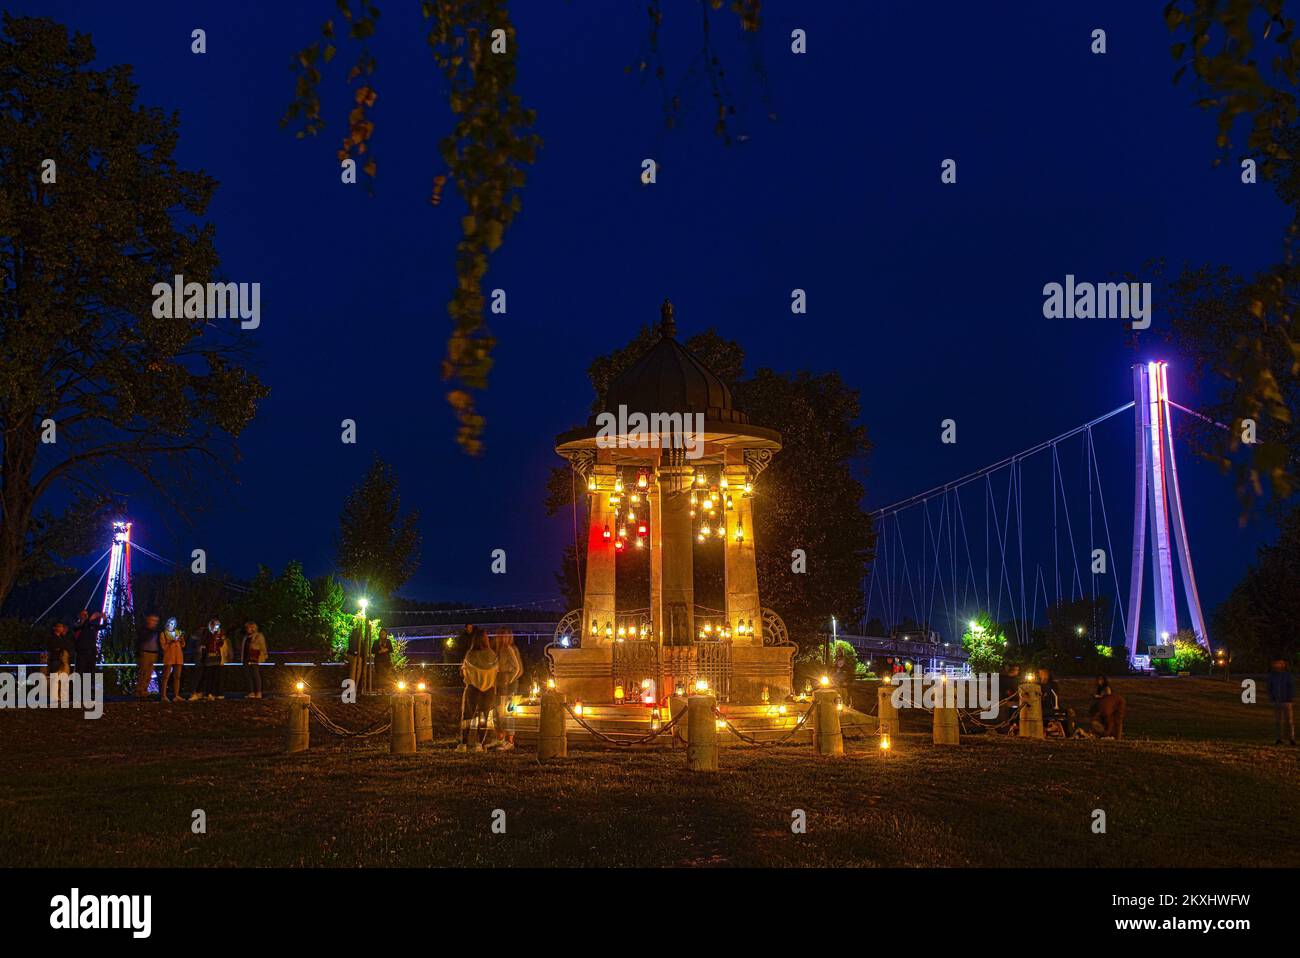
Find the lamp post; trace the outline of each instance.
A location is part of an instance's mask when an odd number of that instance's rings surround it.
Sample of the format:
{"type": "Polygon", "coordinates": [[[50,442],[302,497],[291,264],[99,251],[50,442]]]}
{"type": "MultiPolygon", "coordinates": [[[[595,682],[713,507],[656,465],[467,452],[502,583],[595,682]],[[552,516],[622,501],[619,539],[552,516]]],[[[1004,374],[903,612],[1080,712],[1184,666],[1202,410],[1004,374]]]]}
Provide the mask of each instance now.
{"type": "Polygon", "coordinates": [[[368,618],[366,611],[368,604],[368,598],[362,596],[358,601],[359,613],[361,617],[361,630],[358,637],[358,691],[365,692],[373,691],[371,682],[370,655],[368,636],[368,618]]]}

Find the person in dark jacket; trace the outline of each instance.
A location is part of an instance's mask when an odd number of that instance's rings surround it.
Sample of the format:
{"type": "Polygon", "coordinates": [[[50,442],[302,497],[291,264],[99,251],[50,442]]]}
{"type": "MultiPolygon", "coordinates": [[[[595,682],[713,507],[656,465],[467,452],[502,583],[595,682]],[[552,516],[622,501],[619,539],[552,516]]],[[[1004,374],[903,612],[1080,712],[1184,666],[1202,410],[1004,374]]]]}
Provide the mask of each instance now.
{"type": "Polygon", "coordinates": [[[221,650],[223,638],[221,623],[217,618],[213,617],[206,626],[198,631],[195,658],[197,676],[193,693],[189,701],[217,699],[221,694],[222,657],[221,650]]]}
{"type": "Polygon", "coordinates": [[[1090,718],[1096,715],[1100,707],[1102,700],[1113,693],[1109,683],[1108,678],[1104,675],[1097,676],[1089,712],[1090,718]]]}
{"type": "Polygon", "coordinates": [[[49,682],[49,693],[52,703],[60,700],[62,691],[67,691],[67,677],[71,672],[70,664],[73,648],[67,625],[59,620],[52,627],[47,641],[46,652],[46,669],[49,682]]]}
{"type": "Polygon", "coordinates": [[[1052,672],[1049,668],[1040,668],[1039,674],[1042,690],[1042,705],[1043,717],[1045,726],[1051,720],[1059,721],[1065,738],[1070,738],[1074,736],[1072,711],[1066,708],[1057,683],[1052,672]]]}
{"type": "Polygon", "coordinates": [[[1285,659],[1279,656],[1272,663],[1268,678],[1268,693],[1274,709],[1277,737],[1275,744],[1282,745],[1284,724],[1288,731],[1289,745],[1296,746],[1293,706],[1294,698],[1294,678],[1285,659]]]}
{"type": "Polygon", "coordinates": [[[92,675],[97,669],[98,645],[98,636],[104,622],[104,616],[102,612],[91,613],[87,610],[81,610],[72,630],[72,639],[76,657],[76,671],[83,675],[92,675]]]}
{"type": "Polygon", "coordinates": [[[161,640],[160,617],[156,614],[145,615],[144,623],[137,631],[136,651],[137,655],[137,673],[136,698],[142,700],[147,699],[149,687],[153,677],[153,671],[161,650],[161,640]]]}

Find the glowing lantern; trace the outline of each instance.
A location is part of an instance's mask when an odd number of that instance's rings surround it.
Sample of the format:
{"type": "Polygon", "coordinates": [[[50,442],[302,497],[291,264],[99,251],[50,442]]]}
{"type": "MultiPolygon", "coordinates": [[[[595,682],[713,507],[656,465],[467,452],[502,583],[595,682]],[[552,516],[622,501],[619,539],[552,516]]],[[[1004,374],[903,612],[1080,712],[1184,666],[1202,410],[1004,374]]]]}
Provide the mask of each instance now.
{"type": "Polygon", "coordinates": [[[583,713],[583,705],[581,700],[577,700],[574,705],[573,710],[573,714],[580,717],[583,713]]]}
{"type": "Polygon", "coordinates": [[[705,475],[701,472],[697,473],[695,477],[696,485],[703,486],[705,483],[705,475]]]}
{"type": "Polygon", "coordinates": [[[892,747],[889,733],[881,733],[879,747],[882,752],[888,753],[892,747]]]}
{"type": "Polygon", "coordinates": [[[735,537],[735,541],[739,543],[744,541],[744,532],[743,527],[739,522],[736,528],[735,537]]]}
{"type": "Polygon", "coordinates": [[[620,494],[623,492],[623,483],[620,476],[620,478],[616,478],[614,488],[615,493],[620,494]]]}
{"type": "Polygon", "coordinates": [[[604,527],[603,534],[603,538],[607,541],[611,539],[611,532],[610,528],[608,524],[604,527]]]}
{"type": "Polygon", "coordinates": [[[297,681],[295,685],[295,690],[299,693],[303,693],[305,689],[305,683],[301,681],[297,681]]]}
{"type": "Polygon", "coordinates": [[[637,548],[643,548],[645,540],[642,538],[637,538],[635,541],[637,548]]]}
{"type": "Polygon", "coordinates": [[[397,688],[399,692],[406,692],[406,685],[405,681],[399,681],[397,684],[397,688]]]}
{"type": "Polygon", "coordinates": [[[721,732],[725,730],[727,726],[726,721],[720,718],[716,720],[715,724],[717,731],[721,732]]]}
{"type": "Polygon", "coordinates": [[[606,637],[612,638],[614,633],[612,623],[607,620],[605,627],[605,631],[606,637]]]}
{"type": "Polygon", "coordinates": [[[597,489],[597,484],[594,476],[588,479],[587,488],[589,492],[595,492],[597,489]]]}
{"type": "Polygon", "coordinates": [[[830,681],[829,676],[825,675],[821,675],[819,682],[822,687],[826,687],[830,685],[830,681]]]}
{"type": "Polygon", "coordinates": [[[709,688],[708,683],[705,679],[697,679],[695,683],[695,692],[700,693],[707,692],[709,688]]]}
{"type": "Polygon", "coordinates": [[[638,535],[643,537],[648,534],[648,529],[647,524],[643,522],[638,525],[638,535]]]}
{"type": "Polygon", "coordinates": [[[598,626],[597,622],[593,619],[591,623],[590,632],[593,636],[598,635],[598,626]]]}
{"type": "Polygon", "coordinates": [[[720,478],[720,487],[724,489],[728,488],[728,479],[724,473],[720,478]]]}
{"type": "Polygon", "coordinates": [[[624,539],[621,538],[616,541],[616,551],[622,551],[625,547],[626,543],[624,539]]]}
{"type": "Polygon", "coordinates": [[[420,681],[417,685],[417,691],[422,692],[426,692],[426,684],[424,681],[420,681]]]}
{"type": "Polygon", "coordinates": [[[556,683],[554,677],[548,677],[547,682],[547,686],[548,690],[554,690],[556,687],[556,683]]]}
{"type": "Polygon", "coordinates": [[[648,477],[646,472],[643,470],[638,473],[637,483],[638,489],[646,489],[648,485],[648,477]]]}
{"type": "Polygon", "coordinates": [[[711,534],[711,530],[709,525],[707,519],[702,523],[700,530],[700,535],[703,537],[709,536],[711,534]]]}
{"type": "Polygon", "coordinates": [[[615,700],[619,704],[623,703],[625,696],[625,692],[624,688],[621,684],[615,686],[614,693],[615,700]]]}
{"type": "Polygon", "coordinates": [[[636,522],[636,516],[635,511],[629,510],[627,517],[628,522],[636,522]]]}

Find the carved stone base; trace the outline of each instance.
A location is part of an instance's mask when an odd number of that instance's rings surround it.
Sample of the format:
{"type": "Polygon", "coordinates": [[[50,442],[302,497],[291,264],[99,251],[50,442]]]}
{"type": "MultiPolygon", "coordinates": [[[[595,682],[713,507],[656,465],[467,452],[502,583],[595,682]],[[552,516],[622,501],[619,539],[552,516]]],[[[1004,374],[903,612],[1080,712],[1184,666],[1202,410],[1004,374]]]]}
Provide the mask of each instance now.
{"type": "Polygon", "coordinates": [[[734,644],[731,651],[732,663],[729,701],[742,704],[752,704],[761,702],[763,686],[767,686],[769,701],[775,703],[784,700],[793,690],[792,660],[795,649],[791,646],[763,646],[734,644]]]}

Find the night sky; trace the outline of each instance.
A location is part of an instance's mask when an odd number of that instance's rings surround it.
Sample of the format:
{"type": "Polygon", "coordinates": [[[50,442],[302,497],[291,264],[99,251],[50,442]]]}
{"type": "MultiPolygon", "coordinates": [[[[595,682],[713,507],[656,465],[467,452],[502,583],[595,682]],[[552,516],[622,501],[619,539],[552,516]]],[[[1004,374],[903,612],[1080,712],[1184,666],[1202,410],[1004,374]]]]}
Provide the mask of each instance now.
{"type": "MultiPolygon", "coordinates": [[[[1286,212],[1268,185],[1242,187],[1233,167],[1214,169],[1214,122],[1187,81],[1176,87],[1160,3],[998,4],[996,15],[971,4],[764,3],[764,30],[745,41],[725,10],[713,22],[746,140],[728,147],[712,135],[710,90],[688,66],[701,47],[696,5],[665,3],[669,83],[687,103],[681,128],[665,130],[659,84],[625,72],[647,49],[643,4],[551,1],[512,4],[520,43],[519,90],[545,142],[485,286],[508,290],[509,316],[492,318],[500,343],[490,389],[480,402],[488,420],[487,455],[474,461],[459,452],[439,376],[461,203],[449,185],[440,208],[426,202],[450,116],[415,3],[384,2],[376,43],[375,192],[341,184],[335,152],[350,94],[342,80],[353,49],[345,43],[321,90],[329,127],[317,140],[297,140],[277,124],[294,92],[289,60],[335,12],[333,2],[110,4],[12,1],[10,12],[46,15],[93,36],[101,64],[132,63],[142,102],[181,113],[180,161],[221,181],[209,211],[226,279],[263,284],[257,366],[273,393],[241,440],[238,487],[212,481],[206,510],[190,528],[143,493],[130,503],[140,541],[177,559],[202,546],[213,564],[243,576],[299,557],[311,575],[330,569],[339,505],[377,452],[396,466],[406,504],[423,512],[422,566],[404,593],[429,600],[526,602],[553,598],[557,553],[571,535],[569,517],[545,520],[541,503],[555,435],[587,418],[589,360],[627,342],[672,297],[681,339],[710,326],[745,345],[749,369],[837,371],[858,390],[874,449],[865,472],[868,506],[879,507],[1043,440],[1129,401],[1132,362],[1167,358],[1176,399],[1194,406],[1178,357],[1161,348],[1162,311],[1134,353],[1116,323],[1042,318],[1042,285],[1066,277],[1108,281],[1158,258],[1255,268],[1277,255],[1286,212]],[[939,420],[957,418],[959,443],[939,444],[939,420]],[[490,575],[489,552],[508,549],[509,575],[490,575]],[[809,315],[791,316],[790,290],[808,290],[809,315]],[[660,161],[658,184],[640,185],[642,158],[660,161]],[[958,160],[958,184],[940,185],[940,161],[958,160]],[[358,421],[358,445],[339,442],[341,419],[358,421]],[[792,28],[808,31],[808,54],[789,53],[792,28]],[[1106,29],[1109,53],[1089,53],[1092,28],[1106,29]],[[190,53],[190,30],[207,30],[207,55],[190,53]]],[[[1240,527],[1231,481],[1185,453],[1181,463],[1191,542],[1207,611],[1226,595],[1270,530],[1240,527]]],[[[1097,434],[1113,537],[1126,577],[1131,502],[1132,420],[1124,417],[1097,434]]]]}

